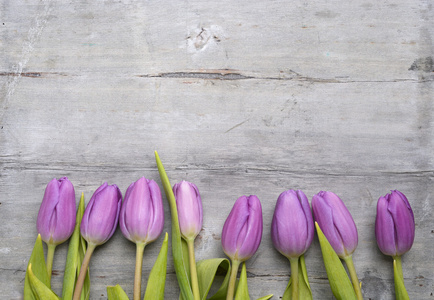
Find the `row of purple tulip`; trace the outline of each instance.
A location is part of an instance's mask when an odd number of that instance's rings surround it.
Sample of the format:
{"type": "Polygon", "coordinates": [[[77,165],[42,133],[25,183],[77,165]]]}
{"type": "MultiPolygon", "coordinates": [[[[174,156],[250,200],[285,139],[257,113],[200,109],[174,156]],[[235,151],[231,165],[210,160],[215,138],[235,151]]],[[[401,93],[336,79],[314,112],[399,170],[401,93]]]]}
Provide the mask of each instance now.
{"type": "MultiPolygon", "coordinates": [[[[313,240],[315,220],[338,256],[344,260],[354,252],[358,243],[357,229],[353,218],[341,199],[335,193],[322,191],[313,196],[311,210],[308,199],[302,191],[287,190],[281,193],[277,200],[271,226],[271,235],[273,244],[278,251],[289,259],[298,258],[306,252],[313,240]]],[[[118,223],[124,236],[134,243],[145,245],[157,239],[162,232],[164,224],[164,212],[160,188],[156,182],[142,177],[127,188],[123,203],[121,190],[115,185],[104,184],[97,189],[91,198],[85,210],[80,227],[82,236],[88,243],[88,247],[95,247],[104,243],[112,236],[117,227],[118,223]]],[[[221,240],[224,252],[238,265],[252,256],[257,251],[262,237],[263,223],[261,203],[255,195],[238,197],[223,227],[221,240]]],[[[378,246],[383,253],[396,258],[409,250],[413,244],[415,229],[413,212],[405,195],[396,190],[378,199],[375,230],[378,246]]],[[[67,240],[73,232],[76,218],[76,204],[74,187],[67,177],[53,179],[47,186],[37,219],[37,229],[43,240],[49,245],[57,245],[67,240]]],[[[203,221],[202,203],[199,191],[195,184],[183,181],[174,185],[173,190],[176,200],[181,234],[185,240],[194,240],[201,230],[203,221]]]]}

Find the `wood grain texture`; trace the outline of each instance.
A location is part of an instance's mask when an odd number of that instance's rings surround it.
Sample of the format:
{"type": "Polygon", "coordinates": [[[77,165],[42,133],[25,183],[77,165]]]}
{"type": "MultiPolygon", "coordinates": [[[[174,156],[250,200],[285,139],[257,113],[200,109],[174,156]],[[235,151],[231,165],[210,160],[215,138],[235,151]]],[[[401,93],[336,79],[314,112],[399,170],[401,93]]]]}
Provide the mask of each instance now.
{"type": "MultiPolygon", "coordinates": [[[[365,299],[394,299],[392,261],[379,252],[374,234],[376,200],[391,189],[399,189],[408,196],[416,217],[416,237],[412,250],[403,257],[405,283],[411,299],[434,299],[434,230],[433,226],[434,164],[434,77],[433,56],[434,12],[430,1],[247,1],[36,1],[6,1],[0,2],[0,220],[0,293],[3,299],[21,299],[26,265],[36,236],[36,217],[46,184],[54,177],[68,176],[75,185],[77,197],[84,191],[87,202],[96,188],[105,181],[118,184],[123,193],[130,183],[142,176],[159,180],[153,153],[157,149],[172,183],[185,179],[197,183],[202,195],[204,210],[204,227],[196,243],[196,257],[202,259],[224,256],[220,243],[221,228],[236,198],[244,194],[257,194],[263,204],[264,236],[257,254],[247,264],[251,299],[273,292],[277,300],[283,293],[289,277],[289,263],[273,248],[269,232],[276,198],[285,189],[302,189],[309,198],[321,190],[331,190],[340,195],[353,215],[359,230],[359,243],[354,259],[365,299]]],[[[106,286],[119,283],[132,297],[135,247],[118,230],[110,241],[97,249],[91,263],[91,299],[106,299],[106,286]]],[[[314,299],[332,299],[317,238],[305,257],[314,299]]],[[[67,245],[60,245],[55,255],[53,289],[60,295],[67,245]]],[[[162,237],[145,249],[143,286],[162,242],[162,237]]],[[[170,256],[166,289],[166,299],[177,299],[178,288],[170,256]]],[[[170,229],[168,204],[164,203],[167,219],[165,231],[170,229]]]]}

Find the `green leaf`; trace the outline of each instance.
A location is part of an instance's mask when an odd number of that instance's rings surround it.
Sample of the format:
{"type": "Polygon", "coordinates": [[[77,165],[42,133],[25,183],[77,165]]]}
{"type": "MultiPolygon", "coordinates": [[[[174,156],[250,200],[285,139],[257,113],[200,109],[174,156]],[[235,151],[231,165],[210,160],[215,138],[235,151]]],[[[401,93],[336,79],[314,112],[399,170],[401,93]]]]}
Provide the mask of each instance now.
{"type": "Polygon", "coordinates": [[[193,300],[193,295],[189,278],[189,274],[187,270],[186,265],[188,265],[188,260],[185,260],[183,252],[182,240],[179,225],[176,203],[175,197],[173,193],[172,187],[170,183],[162,163],[158,155],[157,151],[155,151],[156,162],[165,193],[170,207],[171,212],[172,230],[172,252],[174,263],[175,270],[181,291],[181,297],[185,300],[193,300]]]}
{"type": "Polygon", "coordinates": [[[395,257],[393,261],[394,271],[394,276],[395,294],[396,300],[408,300],[410,299],[404,285],[404,280],[402,271],[402,267],[400,259],[400,257],[396,258],[395,257]]]}
{"type": "Polygon", "coordinates": [[[200,298],[203,300],[207,299],[207,297],[213,282],[217,274],[221,273],[225,276],[222,284],[218,290],[209,300],[215,300],[226,299],[227,290],[229,281],[230,273],[230,263],[228,259],[224,258],[215,258],[213,259],[202,260],[197,262],[197,267],[198,281],[200,293],[200,298]]]}
{"type": "Polygon", "coordinates": [[[28,266],[27,272],[29,280],[29,283],[33,293],[35,299],[40,300],[59,300],[59,299],[55,293],[44,283],[36,277],[34,273],[32,271],[32,266],[31,262],[28,266]]]}
{"type": "Polygon", "coordinates": [[[167,264],[168,242],[168,233],[166,233],[165,237],[158,256],[156,261],[151,271],[148,279],[147,286],[144,298],[144,300],[164,300],[164,295],[166,275],[167,264]]]}
{"type": "MultiPolygon", "coordinates": [[[[250,300],[250,297],[248,292],[247,275],[245,263],[243,263],[239,281],[236,290],[236,292],[234,300],[250,300]]],[[[269,294],[271,295],[264,296],[257,299],[258,300],[267,300],[273,297],[273,294],[269,294]]]]}
{"type": "Polygon", "coordinates": [[[315,224],[320,244],[324,262],[331,289],[334,296],[339,300],[356,300],[356,295],[346,271],[343,265],[338,256],[334,250],[321,230],[318,224],[315,221],[315,224]]]}
{"type": "MultiPolygon", "coordinates": [[[[62,299],[72,299],[75,285],[86,249],[86,245],[85,245],[84,240],[80,235],[80,226],[82,218],[85,208],[84,198],[84,194],[82,193],[77,211],[76,218],[76,224],[72,235],[69,242],[67,258],[64,276],[63,280],[62,299]]],[[[90,284],[89,273],[87,273],[86,276],[81,296],[81,300],[85,300],[89,299],[89,292],[90,284]]]]}
{"type": "MultiPolygon", "coordinates": [[[[306,300],[312,300],[312,294],[308,279],[304,255],[301,255],[298,261],[298,267],[299,273],[298,271],[299,292],[299,299],[306,300]]],[[[292,278],[290,278],[289,282],[285,291],[282,297],[282,300],[291,300],[292,290],[292,278]]]]}
{"type": "Polygon", "coordinates": [[[40,281],[48,287],[49,283],[49,280],[46,267],[42,242],[41,236],[38,234],[32,253],[30,257],[26,274],[25,278],[24,291],[24,300],[31,300],[38,299],[34,294],[30,284],[29,271],[29,266],[32,265],[32,274],[40,281]]]}
{"type": "Polygon", "coordinates": [[[250,300],[249,293],[248,294],[247,275],[245,263],[243,263],[239,281],[234,300],[250,300]]]}
{"type": "Polygon", "coordinates": [[[120,285],[119,284],[115,286],[108,286],[107,289],[107,299],[110,300],[129,300],[128,296],[127,295],[120,285]]]}

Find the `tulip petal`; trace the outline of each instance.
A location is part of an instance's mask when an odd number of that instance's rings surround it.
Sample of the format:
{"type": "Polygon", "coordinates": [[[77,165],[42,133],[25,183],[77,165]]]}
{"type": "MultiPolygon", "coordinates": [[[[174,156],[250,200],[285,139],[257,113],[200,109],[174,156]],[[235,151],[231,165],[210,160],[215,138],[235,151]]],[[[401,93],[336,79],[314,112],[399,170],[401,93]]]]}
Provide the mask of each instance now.
{"type": "Polygon", "coordinates": [[[396,255],[396,251],[395,230],[394,222],[392,216],[388,210],[388,200],[384,197],[380,197],[377,203],[377,213],[375,227],[375,232],[377,243],[382,253],[393,256],[396,255]]]}
{"type": "Polygon", "coordinates": [[[157,183],[153,180],[149,180],[149,186],[151,194],[151,203],[153,215],[150,221],[148,233],[149,242],[153,241],[159,237],[163,230],[164,224],[164,209],[163,205],[161,192],[159,187],[157,183]]]}
{"type": "Polygon", "coordinates": [[[96,245],[100,245],[106,242],[113,234],[117,227],[120,209],[122,201],[122,195],[119,189],[116,185],[109,185],[105,183],[96,190],[85,210],[80,228],[82,236],[90,243],[96,245]]]}
{"type": "Polygon", "coordinates": [[[256,196],[252,195],[248,197],[244,196],[239,197],[235,203],[223,227],[222,234],[222,243],[224,252],[233,259],[236,259],[242,262],[251,257],[257,250],[261,241],[263,228],[262,211],[261,205],[259,200],[256,196]]]}
{"type": "Polygon", "coordinates": [[[335,252],[340,256],[346,255],[342,241],[342,240],[337,231],[334,224],[333,213],[332,207],[328,203],[320,194],[313,196],[312,202],[312,206],[316,222],[318,223],[327,239],[332,246],[335,252]]]}
{"type": "Polygon", "coordinates": [[[306,226],[307,228],[306,233],[307,235],[304,248],[307,250],[310,246],[313,240],[314,234],[314,225],[312,213],[307,196],[300,190],[297,190],[297,195],[300,200],[301,205],[303,210],[306,222],[306,226]]]}
{"type": "Polygon", "coordinates": [[[303,254],[311,244],[313,237],[313,228],[312,226],[313,222],[307,197],[306,197],[302,191],[289,190],[280,194],[280,195],[277,201],[273,217],[271,234],[274,245],[278,251],[287,257],[291,257],[296,258],[303,254]]]}
{"type": "Polygon", "coordinates": [[[224,225],[222,233],[222,240],[221,240],[225,253],[230,257],[234,257],[238,249],[238,241],[239,235],[243,228],[249,216],[247,200],[247,196],[242,196],[236,200],[234,206],[229,215],[224,225]]]}
{"type": "Polygon", "coordinates": [[[414,239],[415,234],[415,230],[414,217],[411,209],[408,208],[408,201],[404,195],[392,192],[389,201],[388,210],[392,217],[394,221],[396,241],[395,239],[397,254],[400,255],[406,253],[412,246],[414,239]]]}
{"type": "Polygon", "coordinates": [[[356,226],[354,221],[350,213],[346,207],[341,199],[331,192],[325,192],[324,197],[330,206],[333,207],[332,213],[333,215],[333,220],[337,235],[341,240],[343,244],[345,255],[349,255],[353,253],[358,243],[358,235],[356,226]]]}
{"type": "Polygon", "coordinates": [[[202,203],[198,188],[195,184],[185,181],[183,181],[174,185],[173,190],[176,199],[179,221],[181,233],[185,239],[194,239],[201,231],[203,222],[203,218],[202,203]]]}
{"type": "Polygon", "coordinates": [[[59,200],[54,211],[52,220],[51,221],[51,232],[53,241],[56,241],[56,244],[61,243],[65,241],[71,236],[75,226],[76,220],[76,212],[75,193],[74,188],[71,182],[65,178],[60,178],[59,196],[59,200]]]}

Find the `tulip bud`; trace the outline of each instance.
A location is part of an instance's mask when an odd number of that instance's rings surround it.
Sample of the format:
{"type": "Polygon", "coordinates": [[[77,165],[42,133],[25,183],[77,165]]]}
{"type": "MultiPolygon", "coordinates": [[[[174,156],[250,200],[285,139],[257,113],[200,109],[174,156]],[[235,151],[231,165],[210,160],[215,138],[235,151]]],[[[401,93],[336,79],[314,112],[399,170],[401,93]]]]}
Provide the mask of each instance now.
{"type": "Polygon", "coordinates": [[[75,192],[72,183],[65,177],[58,179],[53,179],[48,183],[39,211],[37,219],[37,229],[41,236],[42,240],[48,244],[57,245],[67,240],[72,234],[75,226],[76,218],[76,213],[75,192]]]}
{"type": "Polygon", "coordinates": [[[356,248],[358,243],[358,235],[355,223],[350,213],[340,198],[334,193],[326,191],[322,191],[312,197],[312,205],[313,213],[316,221],[334,250],[340,258],[345,258],[352,254],[356,248]]]}
{"type": "Polygon", "coordinates": [[[146,179],[145,177],[141,177],[140,179],[130,185],[127,189],[120,213],[120,217],[119,222],[121,230],[124,236],[131,241],[137,243],[142,243],[147,244],[157,239],[163,230],[164,222],[164,212],[160,188],[155,181],[146,179]]]}
{"type": "Polygon", "coordinates": [[[196,185],[187,181],[183,181],[178,183],[173,186],[173,190],[176,201],[179,223],[181,234],[185,240],[194,239],[198,235],[201,230],[203,222],[203,214],[201,197],[198,189],[196,185]]]}
{"type": "Polygon", "coordinates": [[[395,257],[396,256],[400,256],[410,250],[414,241],[415,231],[415,224],[413,212],[405,195],[396,190],[382,197],[380,197],[377,204],[377,213],[375,227],[375,232],[378,245],[382,253],[395,257]]]}
{"type": "Polygon", "coordinates": [[[304,254],[311,244],[314,236],[314,225],[312,215],[310,208],[309,202],[305,194],[301,190],[295,191],[291,189],[280,194],[277,201],[272,221],[271,232],[272,241],[275,247],[280,253],[289,258],[296,258],[304,254]]]}
{"type": "Polygon", "coordinates": [[[233,260],[241,262],[245,261],[255,254],[260,244],[262,236],[263,225],[261,204],[257,196],[252,195],[250,196],[242,196],[237,199],[223,227],[221,241],[225,254],[233,260]]]}
{"type": "Polygon", "coordinates": [[[106,182],[95,191],[88,204],[84,212],[80,228],[81,230],[81,234],[86,241],[94,245],[100,245],[106,242],[113,234],[117,226],[118,222],[119,213],[122,201],[122,195],[117,185],[109,185],[106,182]]]}

